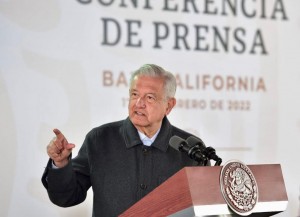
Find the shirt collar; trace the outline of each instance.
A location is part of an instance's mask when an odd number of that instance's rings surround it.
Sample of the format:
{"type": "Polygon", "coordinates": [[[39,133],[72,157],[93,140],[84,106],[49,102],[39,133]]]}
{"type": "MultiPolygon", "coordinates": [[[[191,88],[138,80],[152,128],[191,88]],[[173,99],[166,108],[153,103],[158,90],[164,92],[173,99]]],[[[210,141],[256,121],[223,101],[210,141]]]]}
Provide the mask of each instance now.
{"type": "Polygon", "coordinates": [[[148,137],[143,133],[139,131],[138,132],[140,138],[144,145],[149,146],[153,145],[152,144],[155,140],[160,130],[160,129],[150,138],[148,137]]]}
{"type": "MultiPolygon", "coordinates": [[[[171,136],[171,132],[172,126],[168,120],[165,116],[162,122],[162,125],[159,132],[158,132],[157,136],[151,146],[156,148],[162,151],[166,152],[169,145],[169,139],[171,136]]],[[[133,147],[137,145],[143,145],[143,143],[140,138],[137,130],[132,123],[128,116],[128,118],[124,120],[124,123],[122,131],[123,131],[123,135],[126,145],[127,149],[133,147]]]]}

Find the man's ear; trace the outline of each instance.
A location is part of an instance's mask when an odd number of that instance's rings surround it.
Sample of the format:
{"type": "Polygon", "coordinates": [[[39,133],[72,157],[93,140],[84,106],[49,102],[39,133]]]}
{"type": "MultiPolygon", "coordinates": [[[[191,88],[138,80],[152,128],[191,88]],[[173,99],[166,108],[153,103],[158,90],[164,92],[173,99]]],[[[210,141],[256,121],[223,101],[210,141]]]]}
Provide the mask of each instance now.
{"type": "Polygon", "coordinates": [[[176,99],[175,98],[171,98],[169,99],[168,99],[166,111],[166,115],[168,115],[174,107],[176,104],[176,99]]]}

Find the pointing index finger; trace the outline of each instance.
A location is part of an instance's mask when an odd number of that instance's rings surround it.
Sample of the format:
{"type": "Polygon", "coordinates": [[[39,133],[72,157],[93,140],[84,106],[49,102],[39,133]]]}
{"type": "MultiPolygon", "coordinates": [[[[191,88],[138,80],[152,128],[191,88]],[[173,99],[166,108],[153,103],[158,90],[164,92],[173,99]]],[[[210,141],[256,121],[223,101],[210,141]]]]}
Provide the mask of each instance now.
{"type": "Polygon", "coordinates": [[[57,140],[63,144],[64,145],[68,143],[67,139],[65,138],[64,134],[61,133],[61,131],[55,128],[53,131],[55,133],[57,140]]]}
{"type": "Polygon", "coordinates": [[[55,128],[54,130],[53,128],[53,132],[54,132],[56,136],[59,136],[59,134],[62,134],[61,131],[55,128]]]}

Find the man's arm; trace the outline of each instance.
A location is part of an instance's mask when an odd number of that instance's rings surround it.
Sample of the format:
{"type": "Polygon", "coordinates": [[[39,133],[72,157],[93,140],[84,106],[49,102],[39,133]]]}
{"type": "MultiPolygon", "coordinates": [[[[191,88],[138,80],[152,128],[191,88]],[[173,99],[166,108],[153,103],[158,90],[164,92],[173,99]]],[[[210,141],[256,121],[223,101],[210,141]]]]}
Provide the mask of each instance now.
{"type": "MultiPolygon", "coordinates": [[[[44,173],[42,177],[42,182],[44,186],[47,190],[50,200],[55,204],[59,206],[66,207],[75,205],[80,203],[85,200],[88,188],[90,187],[90,180],[88,176],[85,171],[81,171],[74,169],[73,163],[71,159],[71,154],[72,150],[76,145],[69,143],[65,137],[58,129],[53,129],[54,133],[57,134],[55,138],[51,140],[47,147],[47,152],[50,158],[46,167],[44,173]],[[54,163],[55,169],[53,166],[54,163]]],[[[81,153],[77,158],[85,159],[86,155],[85,148],[82,147],[80,151],[81,153]]]]}

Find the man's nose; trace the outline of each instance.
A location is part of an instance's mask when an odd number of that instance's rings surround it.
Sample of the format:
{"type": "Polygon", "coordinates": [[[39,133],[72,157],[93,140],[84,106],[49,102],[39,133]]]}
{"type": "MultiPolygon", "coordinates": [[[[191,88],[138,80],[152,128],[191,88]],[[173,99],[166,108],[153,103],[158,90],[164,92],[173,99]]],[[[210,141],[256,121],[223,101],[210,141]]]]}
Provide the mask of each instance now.
{"type": "Polygon", "coordinates": [[[141,107],[145,107],[145,102],[144,97],[139,97],[136,102],[136,106],[141,107]]]}

